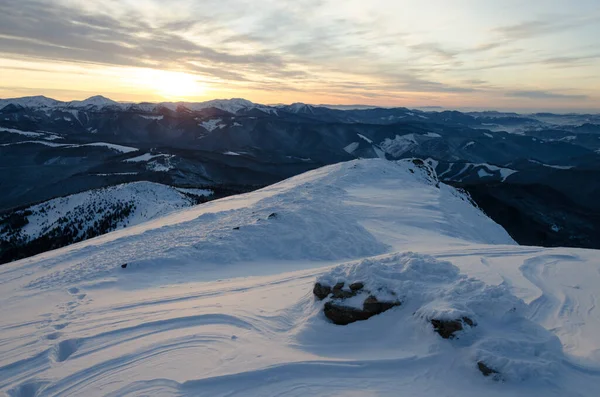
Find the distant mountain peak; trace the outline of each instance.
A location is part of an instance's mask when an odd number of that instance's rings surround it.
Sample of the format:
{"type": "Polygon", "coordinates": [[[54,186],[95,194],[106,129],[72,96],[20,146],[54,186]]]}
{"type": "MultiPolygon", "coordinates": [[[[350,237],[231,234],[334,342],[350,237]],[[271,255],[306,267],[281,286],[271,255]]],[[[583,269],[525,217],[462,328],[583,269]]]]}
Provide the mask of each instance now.
{"type": "Polygon", "coordinates": [[[121,105],[117,102],[112,100],[101,95],[96,95],[81,101],[76,100],[69,102],[68,105],[70,107],[95,107],[100,108],[106,106],[115,106],[121,105]]]}

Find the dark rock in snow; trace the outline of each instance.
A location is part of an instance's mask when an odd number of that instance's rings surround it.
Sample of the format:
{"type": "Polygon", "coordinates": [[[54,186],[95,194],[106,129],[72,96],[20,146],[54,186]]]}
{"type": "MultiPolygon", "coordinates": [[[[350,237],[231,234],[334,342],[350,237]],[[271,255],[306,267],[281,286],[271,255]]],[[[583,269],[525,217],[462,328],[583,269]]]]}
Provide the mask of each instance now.
{"type": "Polygon", "coordinates": [[[331,292],[331,287],[323,285],[319,283],[316,283],[313,289],[313,294],[320,300],[322,300],[326,298],[331,292]]]}
{"type": "Polygon", "coordinates": [[[125,269],[127,267],[127,263],[125,263],[121,265],[121,268],[125,269]]]}
{"type": "Polygon", "coordinates": [[[239,230],[240,229],[239,225],[238,227],[234,227],[233,230],[239,230]]]}
{"type": "Polygon", "coordinates": [[[278,214],[274,212],[275,213],[271,213],[268,217],[267,219],[276,219],[278,216],[278,214]]]}
{"type": "Polygon", "coordinates": [[[442,338],[447,339],[452,339],[455,337],[455,333],[464,329],[463,324],[467,324],[469,326],[474,326],[475,324],[470,318],[466,317],[462,317],[461,319],[453,320],[445,320],[431,319],[430,321],[434,328],[434,331],[438,333],[442,338]]]}
{"type": "Polygon", "coordinates": [[[374,295],[366,295],[371,293],[364,289],[364,283],[360,282],[355,282],[349,285],[349,290],[344,290],[345,282],[339,282],[332,287],[316,282],[313,289],[313,293],[320,301],[331,295],[331,301],[325,303],[324,308],[324,313],[334,324],[341,325],[346,325],[356,321],[366,320],[371,317],[401,304],[399,301],[379,301],[374,295]],[[343,303],[345,299],[353,297],[363,293],[368,297],[364,300],[362,309],[346,306],[343,303]]]}
{"type": "Polygon", "coordinates": [[[480,361],[476,363],[478,364],[477,365],[479,370],[485,377],[497,375],[499,374],[499,372],[491,368],[484,363],[480,361]]]}
{"type": "Polygon", "coordinates": [[[343,299],[351,297],[356,295],[356,292],[343,290],[343,288],[345,284],[341,282],[335,285],[332,292],[333,294],[333,298],[338,299],[343,299]]]}
{"type": "Polygon", "coordinates": [[[363,304],[363,310],[346,306],[341,304],[330,302],[325,303],[324,310],[325,316],[337,325],[346,325],[358,321],[366,320],[373,316],[380,314],[392,308],[401,304],[399,301],[391,302],[380,302],[373,296],[369,296],[363,304]]]}
{"type": "Polygon", "coordinates": [[[327,318],[331,320],[334,324],[339,325],[346,325],[357,321],[366,320],[374,315],[359,309],[348,307],[336,304],[331,302],[326,302],[324,308],[324,313],[327,318]]]}
{"type": "Polygon", "coordinates": [[[386,302],[378,301],[376,297],[371,295],[363,303],[363,310],[367,312],[372,313],[378,314],[400,305],[400,301],[386,302]]]}

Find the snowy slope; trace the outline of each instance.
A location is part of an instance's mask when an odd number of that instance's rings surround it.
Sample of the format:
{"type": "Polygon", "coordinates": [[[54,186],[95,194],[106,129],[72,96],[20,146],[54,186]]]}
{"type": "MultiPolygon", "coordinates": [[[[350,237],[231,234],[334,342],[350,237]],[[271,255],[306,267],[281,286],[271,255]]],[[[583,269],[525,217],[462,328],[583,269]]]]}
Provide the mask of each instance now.
{"type": "Polygon", "coordinates": [[[576,249],[549,249],[517,246],[500,226],[491,221],[457,191],[437,181],[431,170],[408,161],[361,160],[321,168],[252,193],[214,201],[71,246],[0,267],[0,390],[12,396],[174,395],[183,396],[283,395],[536,396],[595,396],[600,384],[600,315],[595,304],[600,282],[600,266],[597,251],[576,249]],[[322,312],[323,303],[315,300],[311,292],[315,280],[364,281],[370,288],[386,288],[402,299],[403,305],[367,320],[340,327],[327,321],[322,312]],[[458,339],[446,340],[434,333],[427,318],[469,315],[477,325],[464,331],[458,339]],[[475,362],[483,360],[503,373],[504,382],[496,382],[481,375],[475,362]]]}
{"type": "Polygon", "coordinates": [[[152,182],[134,182],[93,190],[54,199],[14,212],[12,218],[20,217],[24,220],[18,228],[5,226],[5,222],[0,222],[0,241],[13,241],[25,251],[28,243],[40,238],[53,239],[64,239],[69,236],[67,243],[78,241],[121,228],[138,224],[145,221],[165,215],[178,209],[194,205],[196,201],[193,196],[203,196],[212,194],[209,190],[191,189],[180,189],[152,182]]]}

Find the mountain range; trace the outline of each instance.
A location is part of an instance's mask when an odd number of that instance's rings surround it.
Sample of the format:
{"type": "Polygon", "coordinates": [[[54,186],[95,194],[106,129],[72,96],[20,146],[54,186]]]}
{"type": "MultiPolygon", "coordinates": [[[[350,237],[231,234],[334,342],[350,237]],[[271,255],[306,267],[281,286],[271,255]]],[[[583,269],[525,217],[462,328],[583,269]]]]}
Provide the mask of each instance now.
{"type": "MultiPolygon", "coordinates": [[[[518,243],[548,246],[600,247],[600,114],[557,114],[545,113],[523,114],[490,111],[468,112],[398,108],[337,109],[300,103],[272,106],[258,104],[242,99],[214,100],[205,102],[121,103],[99,96],[80,101],[63,102],[39,96],[0,100],[0,185],[4,193],[0,198],[0,229],[17,236],[31,219],[27,214],[31,207],[55,199],[106,187],[144,181],[186,189],[208,189],[215,192],[214,198],[250,191],[325,165],[361,158],[381,158],[391,160],[419,158],[431,165],[441,181],[465,190],[482,210],[503,226],[518,243]]],[[[3,252],[18,249],[21,245],[4,237],[0,240],[3,252]]]]}

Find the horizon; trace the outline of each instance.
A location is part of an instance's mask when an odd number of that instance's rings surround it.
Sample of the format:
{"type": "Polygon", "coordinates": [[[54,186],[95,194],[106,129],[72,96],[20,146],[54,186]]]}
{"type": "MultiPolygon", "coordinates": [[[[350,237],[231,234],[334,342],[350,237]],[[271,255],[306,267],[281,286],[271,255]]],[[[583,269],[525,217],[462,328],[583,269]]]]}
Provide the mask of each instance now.
{"type": "Polygon", "coordinates": [[[453,110],[473,108],[525,112],[532,111],[600,113],[600,4],[593,0],[547,2],[539,0],[524,3],[514,0],[501,2],[461,0],[452,4],[442,0],[419,2],[376,0],[368,4],[357,0],[299,0],[292,3],[261,0],[260,5],[244,0],[175,0],[167,10],[156,0],[92,2],[76,0],[7,0],[0,4],[0,98],[42,95],[61,100],[83,99],[98,94],[123,102],[202,102],[215,98],[244,98],[257,103],[287,103],[328,104],[332,106],[421,107],[435,106],[453,110]]]}
{"type": "MultiPolygon", "coordinates": [[[[361,104],[333,104],[311,103],[298,102],[286,103],[262,103],[250,101],[255,104],[272,107],[285,106],[289,106],[298,103],[315,107],[322,107],[340,110],[353,110],[383,108],[406,108],[412,110],[418,110],[426,112],[452,111],[469,112],[498,112],[515,113],[524,115],[538,113],[551,113],[560,115],[577,114],[600,114],[600,109],[575,109],[521,108],[464,107],[451,107],[427,105],[385,106],[361,104]]],[[[0,97],[0,101],[5,101],[16,100],[26,98],[45,98],[59,101],[65,103],[80,101],[84,101],[96,97],[101,97],[121,104],[160,103],[200,103],[214,101],[249,100],[245,98],[210,98],[200,101],[180,100],[170,101],[166,100],[160,101],[117,101],[102,94],[98,94],[87,97],[60,99],[41,94],[39,95],[31,95],[20,97],[4,98],[0,97]]]]}

